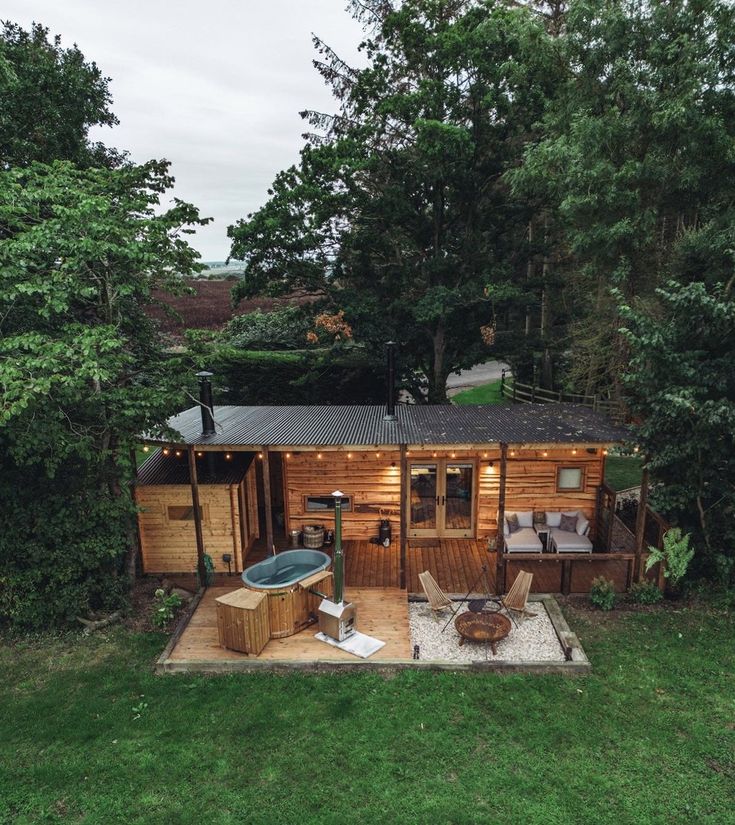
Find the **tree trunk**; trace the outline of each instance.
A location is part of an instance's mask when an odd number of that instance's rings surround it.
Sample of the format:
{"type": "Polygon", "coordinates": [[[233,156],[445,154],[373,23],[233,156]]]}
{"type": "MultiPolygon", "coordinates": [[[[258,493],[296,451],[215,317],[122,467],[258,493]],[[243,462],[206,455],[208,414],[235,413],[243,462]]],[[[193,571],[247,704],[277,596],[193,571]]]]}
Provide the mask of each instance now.
{"type": "Polygon", "coordinates": [[[445,329],[443,321],[439,321],[432,337],[433,343],[433,352],[431,373],[428,377],[429,383],[428,399],[429,403],[446,403],[447,399],[446,390],[446,382],[448,375],[445,364],[445,350],[446,346],[445,333],[445,329]]]}

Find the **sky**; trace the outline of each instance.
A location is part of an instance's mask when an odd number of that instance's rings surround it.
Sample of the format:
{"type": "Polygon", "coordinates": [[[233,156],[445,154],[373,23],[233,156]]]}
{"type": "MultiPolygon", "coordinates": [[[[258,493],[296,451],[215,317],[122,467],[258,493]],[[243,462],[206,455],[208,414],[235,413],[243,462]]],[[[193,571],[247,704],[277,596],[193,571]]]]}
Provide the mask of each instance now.
{"type": "Polygon", "coordinates": [[[176,184],[173,194],[198,206],[202,216],[215,218],[209,226],[200,229],[191,241],[206,261],[223,261],[229,253],[227,227],[267,201],[267,190],[278,171],[296,162],[307,126],[297,113],[305,108],[334,112],[332,97],[311,62],[315,55],[310,34],[316,33],[352,65],[363,63],[356,49],[363,32],[345,9],[343,0],[124,0],[4,0],[0,17],[27,27],[35,20],[62,37],[62,45],[77,44],[85,56],[111,78],[112,108],[121,123],[117,127],[94,127],[91,138],[128,151],[135,162],[162,157],[171,161],[176,184]]]}

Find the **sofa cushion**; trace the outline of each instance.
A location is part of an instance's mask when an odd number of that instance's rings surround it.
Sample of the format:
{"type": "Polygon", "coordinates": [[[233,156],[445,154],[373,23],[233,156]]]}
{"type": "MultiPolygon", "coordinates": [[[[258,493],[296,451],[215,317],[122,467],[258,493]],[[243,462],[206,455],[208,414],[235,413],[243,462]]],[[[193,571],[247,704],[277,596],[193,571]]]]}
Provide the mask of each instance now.
{"type": "Polygon", "coordinates": [[[592,543],[588,537],[577,534],[577,532],[571,532],[563,531],[558,528],[552,528],[551,533],[551,537],[557,549],[561,552],[592,552],[592,543]]]}
{"type": "Polygon", "coordinates": [[[543,549],[542,543],[538,536],[532,528],[520,528],[517,532],[505,538],[505,544],[508,552],[536,552],[541,553],[543,549]]]}
{"type": "Polygon", "coordinates": [[[573,516],[565,514],[562,514],[560,520],[559,529],[565,532],[576,532],[578,517],[576,514],[573,516]]]}
{"type": "Polygon", "coordinates": [[[506,518],[506,522],[508,526],[509,532],[511,535],[518,532],[520,529],[519,519],[517,513],[509,513],[506,518]]]}
{"type": "Polygon", "coordinates": [[[584,515],[580,514],[577,523],[576,531],[578,535],[582,536],[586,535],[587,530],[589,526],[589,521],[584,515]]]}
{"type": "Polygon", "coordinates": [[[533,510],[529,511],[523,511],[517,512],[518,522],[521,527],[533,527],[533,510]]]}
{"type": "Polygon", "coordinates": [[[559,527],[561,518],[561,512],[552,512],[546,511],[546,523],[548,527],[559,527]]]}

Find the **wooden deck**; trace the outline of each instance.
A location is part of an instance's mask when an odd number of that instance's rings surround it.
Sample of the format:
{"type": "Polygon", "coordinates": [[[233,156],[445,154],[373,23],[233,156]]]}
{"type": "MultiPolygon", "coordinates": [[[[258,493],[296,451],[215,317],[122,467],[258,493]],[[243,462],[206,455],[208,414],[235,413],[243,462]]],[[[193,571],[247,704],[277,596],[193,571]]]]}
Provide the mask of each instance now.
{"type": "MultiPolygon", "coordinates": [[[[486,540],[456,539],[409,539],[406,562],[406,589],[410,595],[423,593],[418,580],[419,573],[428,570],[446,593],[465,594],[472,588],[475,593],[483,593],[486,587],[481,574],[482,565],[487,564],[487,588],[496,593],[496,552],[488,552],[486,540]]],[[[400,588],[400,547],[397,542],[387,549],[366,541],[349,540],[344,542],[345,558],[345,581],[348,588],[372,588],[395,589],[400,588]]],[[[567,565],[571,574],[567,582],[571,593],[588,593],[593,578],[601,575],[612,580],[617,591],[626,590],[628,563],[613,556],[607,559],[596,553],[593,559],[579,553],[567,565]]],[[[565,590],[564,576],[567,566],[557,555],[546,553],[522,559],[508,557],[506,590],[521,568],[534,574],[532,593],[559,593],[565,590]]],[[[240,585],[240,576],[218,574],[213,582],[216,586],[233,588],[240,585]]],[[[196,590],[196,578],[192,575],[171,575],[170,579],[190,590],[196,590]]],[[[265,558],[264,548],[258,547],[248,555],[247,567],[265,558]]],[[[325,552],[332,555],[332,548],[325,548],[325,552]]]]}
{"type": "MultiPolygon", "coordinates": [[[[239,586],[235,584],[228,586],[214,586],[207,589],[166,661],[168,670],[185,669],[190,665],[216,670],[219,663],[262,661],[267,662],[358,662],[362,660],[316,639],[315,634],[318,629],[315,625],[286,638],[271,639],[261,653],[256,657],[225,649],[219,646],[215,599],[239,586]]],[[[357,605],[359,630],[386,642],[385,646],[368,661],[406,660],[411,658],[407,594],[398,588],[357,588],[347,586],[346,597],[357,605]]]]}

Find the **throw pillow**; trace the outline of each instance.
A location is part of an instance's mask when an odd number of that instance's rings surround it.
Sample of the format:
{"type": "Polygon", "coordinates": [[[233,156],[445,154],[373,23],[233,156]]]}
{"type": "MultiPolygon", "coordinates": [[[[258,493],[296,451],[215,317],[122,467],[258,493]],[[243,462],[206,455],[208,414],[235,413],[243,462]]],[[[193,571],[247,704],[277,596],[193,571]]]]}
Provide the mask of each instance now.
{"type": "Polygon", "coordinates": [[[520,527],[518,518],[517,514],[514,513],[507,516],[506,519],[511,535],[512,534],[519,531],[520,527]]]}
{"type": "Polygon", "coordinates": [[[576,516],[570,516],[563,514],[560,519],[559,530],[567,532],[576,532],[576,529],[578,517],[576,516]]]}
{"type": "Polygon", "coordinates": [[[585,535],[586,532],[589,525],[589,521],[586,517],[582,516],[578,520],[576,531],[577,531],[578,535],[585,535]]]}

